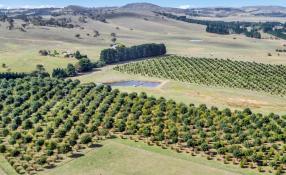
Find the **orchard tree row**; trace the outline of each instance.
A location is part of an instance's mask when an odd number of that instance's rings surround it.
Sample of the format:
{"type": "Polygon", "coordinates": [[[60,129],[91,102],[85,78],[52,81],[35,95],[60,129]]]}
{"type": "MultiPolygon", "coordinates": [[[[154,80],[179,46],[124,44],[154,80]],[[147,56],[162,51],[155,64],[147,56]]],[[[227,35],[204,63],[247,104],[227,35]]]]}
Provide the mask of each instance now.
{"type": "Polygon", "coordinates": [[[164,78],[185,82],[200,84],[211,86],[215,86],[246,89],[256,91],[266,92],[272,94],[284,96],[286,95],[286,66],[282,65],[274,65],[251,62],[248,62],[219,59],[197,58],[190,58],[175,56],[168,56],[166,57],[161,57],[117,66],[113,69],[126,73],[139,74],[145,76],[164,78]]]}
{"type": "Polygon", "coordinates": [[[40,170],[57,166],[60,161],[68,157],[75,158],[79,151],[93,146],[99,139],[108,138],[112,135],[124,138],[140,139],[151,145],[161,146],[163,150],[170,147],[178,152],[184,152],[194,155],[204,155],[210,160],[214,159],[226,163],[238,164],[243,168],[255,168],[259,171],[275,172],[280,175],[286,167],[286,117],[273,114],[265,116],[253,113],[249,108],[242,111],[220,110],[216,107],[208,108],[204,105],[197,107],[160,98],[149,97],[144,93],[123,93],[117,90],[112,90],[110,86],[90,84],[81,84],[77,81],[48,78],[27,77],[20,79],[0,79],[0,151],[19,174],[33,174],[40,170]]]}

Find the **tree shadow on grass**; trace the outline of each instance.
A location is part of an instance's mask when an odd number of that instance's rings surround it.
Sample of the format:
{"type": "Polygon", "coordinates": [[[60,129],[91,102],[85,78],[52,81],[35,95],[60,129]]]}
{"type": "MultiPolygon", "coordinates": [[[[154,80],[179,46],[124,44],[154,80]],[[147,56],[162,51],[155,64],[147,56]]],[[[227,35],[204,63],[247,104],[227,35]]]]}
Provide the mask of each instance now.
{"type": "Polygon", "coordinates": [[[54,164],[50,164],[44,167],[47,169],[52,169],[56,167],[56,165],[54,164]]]}
{"type": "Polygon", "coordinates": [[[82,153],[74,153],[69,157],[75,159],[81,157],[85,155],[82,153]]]}
{"type": "Polygon", "coordinates": [[[100,148],[104,145],[99,144],[95,143],[97,144],[92,144],[91,143],[90,148],[100,148]]]}

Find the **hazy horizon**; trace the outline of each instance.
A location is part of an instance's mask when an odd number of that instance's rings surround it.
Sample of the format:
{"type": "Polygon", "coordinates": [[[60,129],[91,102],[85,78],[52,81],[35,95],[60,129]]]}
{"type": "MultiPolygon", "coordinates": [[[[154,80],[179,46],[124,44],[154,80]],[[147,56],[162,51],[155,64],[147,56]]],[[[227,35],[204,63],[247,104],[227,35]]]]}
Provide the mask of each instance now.
{"type": "Polygon", "coordinates": [[[122,6],[127,4],[132,3],[146,2],[165,7],[186,8],[212,7],[232,7],[255,6],[282,6],[286,7],[286,0],[278,0],[274,1],[268,0],[253,0],[251,1],[247,0],[243,0],[235,2],[229,2],[229,0],[207,0],[195,1],[183,0],[179,1],[171,0],[167,2],[162,0],[147,0],[143,1],[131,0],[112,0],[106,1],[100,0],[96,1],[90,0],[83,1],[77,0],[63,0],[59,1],[53,0],[25,0],[24,2],[21,0],[12,0],[8,1],[0,0],[0,8],[36,8],[59,7],[64,7],[70,5],[76,5],[88,7],[97,7],[118,6],[122,6]]]}

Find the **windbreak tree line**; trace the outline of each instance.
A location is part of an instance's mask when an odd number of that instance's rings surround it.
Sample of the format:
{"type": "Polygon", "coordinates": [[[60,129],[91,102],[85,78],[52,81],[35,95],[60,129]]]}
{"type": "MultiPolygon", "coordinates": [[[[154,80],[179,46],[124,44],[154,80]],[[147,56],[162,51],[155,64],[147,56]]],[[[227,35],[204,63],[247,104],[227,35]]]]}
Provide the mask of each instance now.
{"type": "Polygon", "coordinates": [[[166,46],[163,44],[157,44],[151,43],[153,44],[144,44],[136,46],[133,46],[128,48],[124,47],[120,47],[115,49],[106,49],[101,52],[100,56],[100,60],[108,64],[116,63],[122,61],[134,60],[136,59],[150,57],[164,55],[166,54],[166,46]]]}
{"type": "Polygon", "coordinates": [[[198,107],[160,98],[151,97],[144,93],[123,93],[118,90],[112,90],[110,86],[90,84],[81,84],[77,81],[48,78],[27,77],[20,79],[0,79],[0,151],[17,172],[23,174],[33,174],[42,169],[55,167],[66,155],[71,157],[101,139],[107,138],[111,135],[126,138],[144,140],[147,144],[160,146],[164,149],[171,148],[179,152],[184,152],[194,155],[204,154],[210,160],[217,160],[226,163],[240,164],[241,168],[256,168],[260,171],[265,170],[280,173],[286,168],[286,116],[271,114],[266,116],[253,113],[249,108],[242,111],[220,110],[216,107],[208,108],[204,104],[198,107]]]}

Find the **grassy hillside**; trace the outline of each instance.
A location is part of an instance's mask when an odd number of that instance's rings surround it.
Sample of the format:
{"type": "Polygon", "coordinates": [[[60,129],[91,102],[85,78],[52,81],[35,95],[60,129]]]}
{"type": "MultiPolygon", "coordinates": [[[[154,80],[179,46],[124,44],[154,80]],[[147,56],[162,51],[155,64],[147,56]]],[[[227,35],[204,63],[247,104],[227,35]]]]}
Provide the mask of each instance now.
{"type": "MultiPolygon", "coordinates": [[[[200,66],[191,66],[181,69],[178,65],[189,66],[185,63],[169,61],[174,67],[166,65],[161,71],[170,70],[169,74],[177,73],[173,78],[154,73],[159,70],[154,69],[144,72],[151,77],[138,76],[139,63],[130,63],[126,65],[136,67],[118,72],[112,69],[117,65],[111,65],[71,79],[78,79],[83,82],[50,78],[28,77],[23,79],[9,80],[0,79],[0,175],[21,173],[60,174],[64,175],[69,174],[99,175],[124,174],[193,174],[232,175],[245,174],[256,175],[258,171],[279,172],[285,170],[286,154],[285,136],[286,116],[286,98],[277,95],[285,95],[285,67],[276,64],[286,64],[286,53],[276,53],[275,49],[286,49],[285,40],[271,40],[267,34],[263,40],[248,38],[241,35],[221,35],[206,33],[204,26],[166,19],[145,11],[122,11],[117,14],[111,14],[106,23],[89,19],[73,29],[54,27],[27,26],[27,32],[22,32],[18,29],[8,30],[5,22],[0,24],[0,72],[29,72],[35,69],[37,64],[42,64],[50,73],[54,68],[65,67],[69,63],[76,63],[77,59],[60,57],[40,56],[38,52],[43,49],[74,52],[78,50],[94,61],[98,60],[101,49],[111,47],[111,33],[116,33],[117,42],[128,46],[146,43],[165,43],[168,49],[168,54],[193,57],[221,58],[212,69],[200,63],[202,71],[186,72],[200,66]],[[118,87],[119,90],[94,83],[110,83],[123,80],[139,80],[160,82],[162,84],[155,88],[133,87],[118,87]],[[248,61],[251,66],[246,70],[243,64],[238,70],[243,81],[224,82],[222,87],[219,80],[225,78],[231,73],[231,80],[236,80],[237,74],[233,71],[238,66],[228,67],[233,62],[225,59],[248,61]],[[201,83],[195,84],[182,78],[190,77],[199,72],[192,80],[209,73],[214,73],[201,83]],[[125,139],[105,139],[114,137],[135,138],[136,142],[125,139]],[[262,66],[251,61],[273,64],[262,66]],[[217,72],[212,70],[220,70],[221,79],[217,79],[217,72]],[[260,75],[269,73],[271,67],[271,78],[260,75]],[[99,32],[99,37],[92,37],[95,30],[99,32]],[[223,61],[228,68],[220,69],[223,61]],[[245,85],[245,80],[249,80],[251,86],[245,85]],[[283,67],[283,71],[279,71],[278,67],[283,67]],[[260,81],[253,80],[253,75],[260,81]],[[250,72],[251,76],[244,74],[250,72]],[[273,112],[280,115],[269,114],[273,112]]],[[[72,16],[73,20],[78,20],[78,16],[72,16]]],[[[153,64],[145,64],[147,68],[153,64]]]]}
{"type": "MultiPolygon", "coordinates": [[[[16,30],[8,31],[4,23],[0,27],[0,65],[6,64],[6,68],[0,67],[0,71],[23,71],[28,72],[34,70],[37,64],[43,64],[47,70],[51,72],[54,67],[65,67],[69,63],[75,63],[76,59],[53,57],[43,57],[38,54],[38,50],[45,49],[63,51],[74,51],[78,50],[87,55],[93,60],[97,60],[102,49],[109,47],[111,37],[110,33],[115,32],[118,36],[118,42],[122,43],[128,46],[149,42],[166,43],[169,53],[179,55],[188,56],[227,58],[248,61],[254,61],[275,64],[282,64],[286,63],[286,54],[277,55],[273,52],[278,48],[283,48],[283,41],[265,40],[261,40],[246,38],[242,36],[225,36],[206,33],[202,26],[175,21],[154,16],[151,12],[138,12],[138,14],[115,15],[105,23],[90,20],[85,24],[81,24],[86,29],[67,29],[51,27],[39,27],[33,26],[27,29],[26,33],[16,30]],[[99,30],[100,36],[96,38],[87,35],[88,33],[92,34],[94,30],[99,30]],[[74,38],[77,33],[81,34],[81,39],[74,38]],[[267,56],[268,52],[274,53],[272,57],[267,56]]],[[[246,107],[252,107],[255,111],[268,113],[273,111],[279,113],[286,111],[285,106],[285,99],[247,91],[227,89],[228,88],[211,88],[186,84],[160,79],[155,79],[165,83],[157,89],[141,88],[119,88],[122,90],[130,92],[135,91],[139,92],[144,91],[156,96],[164,96],[182,102],[200,104],[205,102],[209,106],[216,105],[222,108],[229,107],[236,109],[242,109],[246,107]]],[[[103,71],[98,71],[79,77],[84,82],[109,82],[117,80],[125,80],[136,79],[140,77],[129,76],[112,71],[105,67],[103,71]]],[[[149,80],[144,77],[140,79],[149,80]]]]}
{"type": "MultiPolygon", "coordinates": [[[[41,63],[50,71],[55,67],[64,67],[67,63],[76,61],[62,58],[50,58],[40,57],[38,53],[39,49],[46,49],[64,51],[70,50],[72,51],[79,50],[94,60],[98,59],[100,50],[109,47],[111,38],[110,34],[113,32],[117,34],[118,42],[127,45],[127,46],[149,42],[154,42],[158,43],[163,42],[168,46],[169,53],[187,56],[212,57],[236,59],[269,63],[274,64],[286,63],[286,55],[281,53],[279,57],[275,52],[276,49],[283,47],[284,41],[278,40],[260,40],[248,38],[238,35],[223,36],[214,34],[206,33],[204,27],[200,25],[190,24],[157,17],[153,14],[149,12],[139,12],[135,14],[133,12],[128,14],[114,16],[105,23],[88,19],[88,23],[80,24],[84,29],[75,28],[73,29],[68,29],[53,27],[42,27],[32,26],[27,28],[27,32],[21,32],[18,30],[7,30],[7,26],[3,22],[0,28],[0,64],[4,63],[13,71],[30,71],[34,69],[35,65],[41,63]],[[99,31],[100,36],[96,38],[93,37],[93,30],[99,31]],[[76,34],[81,34],[81,40],[75,37],[76,34]],[[273,56],[269,57],[267,53],[272,53],[273,56]]],[[[0,67],[0,71],[7,71],[7,69],[0,67]]]]}
{"type": "Polygon", "coordinates": [[[86,175],[110,175],[114,174],[123,175],[131,175],[135,174],[142,175],[147,175],[151,174],[155,175],[160,174],[171,175],[178,174],[199,175],[203,174],[222,175],[234,175],[245,174],[252,175],[259,174],[252,171],[242,170],[234,166],[224,164],[211,161],[207,161],[203,158],[198,156],[196,157],[183,153],[179,154],[171,150],[164,150],[159,147],[154,146],[152,147],[140,142],[135,143],[134,141],[118,139],[113,139],[101,142],[102,147],[96,149],[89,152],[84,156],[69,162],[63,164],[55,169],[45,171],[40,174],[55,175],[59,174],[64,175],[75,175],[79,174],[86,175]]]}

